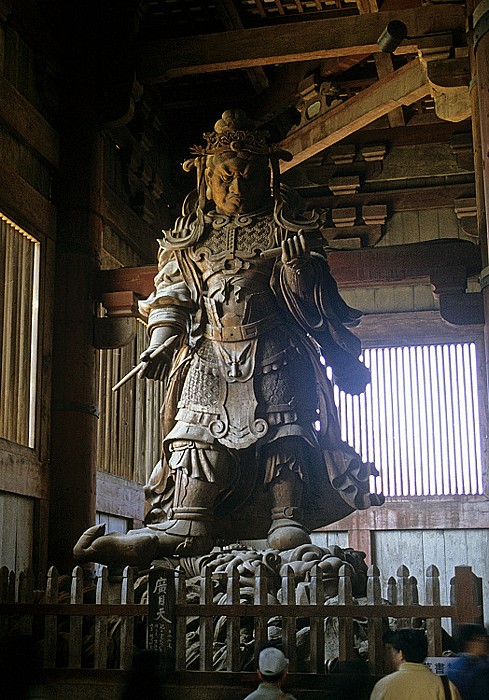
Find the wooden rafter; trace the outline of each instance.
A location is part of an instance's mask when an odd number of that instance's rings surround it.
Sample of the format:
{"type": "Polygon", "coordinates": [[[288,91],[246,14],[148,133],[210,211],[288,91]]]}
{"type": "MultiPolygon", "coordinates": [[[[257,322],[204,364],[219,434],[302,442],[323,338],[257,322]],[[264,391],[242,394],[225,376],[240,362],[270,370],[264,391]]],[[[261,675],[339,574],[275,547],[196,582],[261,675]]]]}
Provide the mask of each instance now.
{"type": "Polygon", "coordinates": [[[332,19],[324,19],[230,31],[221,33],[146,42],[137,48],[138,80],[143,83],[159,83],[177,77],[269,65],[373,53],[378,52],[377,39],[388,23],[395,19],[406,23],[409,38],[397,49],[397,53],[415,53],[417,49],[416,38],[436,32],[446,32],[464,27],[465,17],[464,7],[457,5],[440,6],[430,5],[401,11],[380,12],[332,19]]]}
{"type": "MultiPolygon", "coordinates": [[[[383,79],[394,72],[394,68],[392,58],[390,54],[384,53],[376,53],[374,57],[378,78],[383,79]]],[[[405,122],[403,114],[402,107],[397,107],[387,115],[390,127],[395,127],[404,126],[405,122]]]]}
{"type": "Polygon", "coordinates": [[[280,170],[284,172],[304,161],[337,142],[402,105],[408,105],[430,93],[430,89],[425,69],[419,59],[416,58],[390,75],[359,93],[317,119],[312,121],[291,134],[279,144],[282,148],[292,153],[293,157],[291,161],[283,164],[280,170]]]}

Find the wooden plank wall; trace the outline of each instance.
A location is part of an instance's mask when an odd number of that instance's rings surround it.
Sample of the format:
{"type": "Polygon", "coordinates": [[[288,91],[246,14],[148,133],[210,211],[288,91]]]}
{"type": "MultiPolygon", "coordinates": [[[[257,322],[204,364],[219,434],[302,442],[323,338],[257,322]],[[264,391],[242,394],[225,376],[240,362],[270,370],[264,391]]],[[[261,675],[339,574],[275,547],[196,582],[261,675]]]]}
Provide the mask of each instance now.
{"type": "MultiPolygon", "coordinates": [[[[455,566],[470,565],[474,573],[482,579],[484,601],[489,600],[489,560],[487,556],[489,535],[488,529],[473,529],[461,530],[452,529],[442,530],[394,530],[373,532],[373,558],[382,573],[384,586],[390,576],[395,576],[398,562],[403,561],[409,569],[411,574],[421,581],[427,566],[434,564],[439,568],[441,580],[441,604],[450,604],[450,579],[455,566]]],[[[486,625],[489,621],[489,610],[485,610],[486,625]]]]}
{"type": "Polygon", "coordinates": [[[29,569],[32,564],[33,536],[34,526],[34,500],[29,498],[10,493],[0,492],[0,566],[6,566],[10,569],[18,572],[29,569]]]}

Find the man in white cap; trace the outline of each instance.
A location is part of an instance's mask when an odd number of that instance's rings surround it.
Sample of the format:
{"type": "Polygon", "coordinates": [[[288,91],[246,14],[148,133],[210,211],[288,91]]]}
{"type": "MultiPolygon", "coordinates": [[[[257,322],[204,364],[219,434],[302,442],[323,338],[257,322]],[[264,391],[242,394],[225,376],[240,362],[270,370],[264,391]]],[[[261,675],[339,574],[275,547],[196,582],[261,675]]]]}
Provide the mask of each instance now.
{"type": "Polygon", "coordinates": [[[257,689],[246,697],[245,700],[296,700],[291,694],[285,693],[282,689],[288,673],[288,668],[289,662],[281,650],[274,647],[266,647],[259,653],[258,660],[258,676],[261,681],[257,689]]]}

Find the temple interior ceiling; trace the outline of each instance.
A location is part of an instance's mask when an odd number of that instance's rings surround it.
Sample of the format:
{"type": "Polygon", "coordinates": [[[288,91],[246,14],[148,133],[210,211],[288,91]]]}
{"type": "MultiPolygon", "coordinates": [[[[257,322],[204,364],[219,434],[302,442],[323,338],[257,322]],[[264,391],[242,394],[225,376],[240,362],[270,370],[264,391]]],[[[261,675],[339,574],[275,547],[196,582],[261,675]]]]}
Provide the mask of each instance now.
{"type": "Polygon", "coordinates": [[[419,0],[218,0],[209,3],[196,0],[146,0],[142,4],[134,41],[137,80],[142,84],[156,86],[176,144],[194,142],[204,130],[210,128],[219,114],[230,106],[242,108],[294,154],[291,168],[363,129],[394,129],[409,126],[422,126],[440,121],[462,122],[468,118],[468,64],[465,30],[464,6],[459,3],[434,2],[426,4],[419,0]],[[384,29],[393,22],[403,22],[407,36],[393,52],[381,52],[377,42],[384,29]],[[446,99],[447,85],[451,90],[448,109],[446,99]]]}

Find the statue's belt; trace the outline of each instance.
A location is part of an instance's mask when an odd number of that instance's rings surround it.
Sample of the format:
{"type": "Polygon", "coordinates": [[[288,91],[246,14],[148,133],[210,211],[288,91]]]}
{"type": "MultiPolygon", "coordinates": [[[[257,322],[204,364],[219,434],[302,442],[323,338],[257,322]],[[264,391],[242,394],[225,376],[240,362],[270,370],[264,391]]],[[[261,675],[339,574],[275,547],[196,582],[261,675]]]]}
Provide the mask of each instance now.
{"type": "Polygon", "coordinates": [[[206,324],[204,335],[207,339],[225,342],[234,342],[252,339],[263,333],[271,330],[281,324],[281,320],[278,314],[274,314],[256,322],[234,327],[224,327],[206,324]]]}

